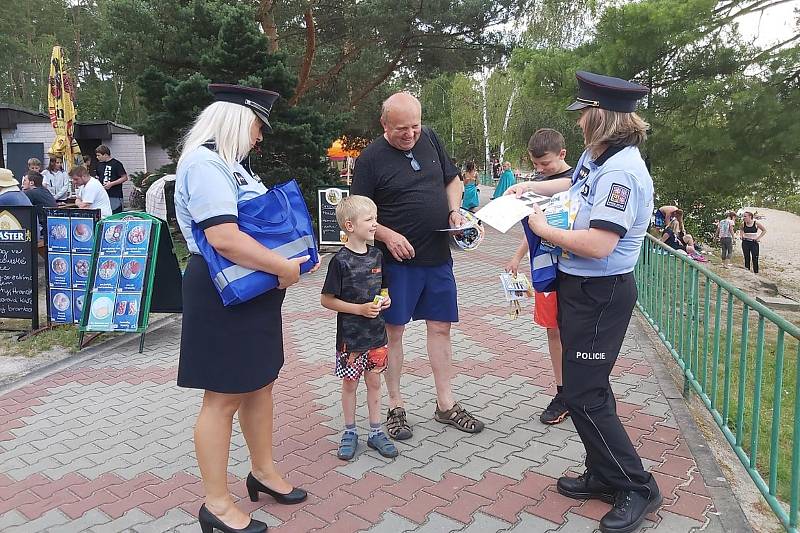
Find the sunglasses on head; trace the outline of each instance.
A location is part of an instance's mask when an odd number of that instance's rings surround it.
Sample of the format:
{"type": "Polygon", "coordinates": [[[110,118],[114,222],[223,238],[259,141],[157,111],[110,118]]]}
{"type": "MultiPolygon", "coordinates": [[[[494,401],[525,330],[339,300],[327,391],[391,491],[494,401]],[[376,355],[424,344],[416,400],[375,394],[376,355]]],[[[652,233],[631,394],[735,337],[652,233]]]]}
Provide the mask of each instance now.
{"type": "Polygon", "coordinates": [[[420,171],[421,167],[419,163],[415,158],[412,151],[410,149],[409,151],[404,153],[405,156],[410,159],[410,163],[413,170],[416,171],[420,171]]]}

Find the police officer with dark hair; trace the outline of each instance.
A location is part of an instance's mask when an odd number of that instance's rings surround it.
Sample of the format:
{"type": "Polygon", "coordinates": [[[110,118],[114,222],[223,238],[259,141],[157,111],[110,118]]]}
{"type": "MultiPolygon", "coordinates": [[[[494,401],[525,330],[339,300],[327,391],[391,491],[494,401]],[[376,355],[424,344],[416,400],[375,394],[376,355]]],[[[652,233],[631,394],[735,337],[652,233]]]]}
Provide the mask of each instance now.
{"type": "Polygon", "coordinates": [[[637,297],[637,290],[633,273],[653,209],[653,182],[638,148],[646,138],[647,124],[634,112],[638,100],[648,93],[647,87],[616,78],[578,71],[577,75],[579,90],[577,100],[566,109],[581,112],[578,124],[583,132],[586,148],[577,165],[569,192],[572,208],[578,207],[569,230],[550,227],[538,206],[529,218],[530,228],[544,239],[562,247],[568,253],[559,260],[558,320],[563,348],[563,375],[565,399],[577,431],[586,449],[586,472],[577,478],[560,477],[556,488],[561,494],[577,499],[598,498],[613,504],[612,508],[600,521],[602,532],[627,533],[637,530],[645,516],[661,506],[662,498],[654,477],[644,469],[641,460],[618,417],[609,378],[622,344],[637,297]]]}

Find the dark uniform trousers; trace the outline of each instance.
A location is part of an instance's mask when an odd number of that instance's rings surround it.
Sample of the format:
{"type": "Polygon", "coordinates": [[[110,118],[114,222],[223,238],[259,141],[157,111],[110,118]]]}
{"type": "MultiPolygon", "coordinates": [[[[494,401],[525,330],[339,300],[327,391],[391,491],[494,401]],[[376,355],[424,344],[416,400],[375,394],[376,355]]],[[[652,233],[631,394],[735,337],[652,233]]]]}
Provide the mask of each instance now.
{"type": "Polygon", "coordinates": [[[622,344],[637,297],[636,283],[632,273],[602,277],[583,277],[559,273],[558,300],[558,320],[563,351],[563,374],[564,398],[576,429],[586,449],[586,469],[617,490],[629,490],[642,492],[648,497],[652,478],[644,468],[616,412],[616,402],[609,382],[609,378],[622,344]]]}

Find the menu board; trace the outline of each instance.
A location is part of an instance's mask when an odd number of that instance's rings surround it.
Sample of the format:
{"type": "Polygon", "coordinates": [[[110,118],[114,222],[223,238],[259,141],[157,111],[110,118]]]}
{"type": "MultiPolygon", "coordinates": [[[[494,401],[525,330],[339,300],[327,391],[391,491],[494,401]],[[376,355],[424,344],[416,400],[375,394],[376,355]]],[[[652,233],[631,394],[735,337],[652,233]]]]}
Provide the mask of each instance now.
{"type": "Polygon", "coordinates": [[[336,219],[336,207],[343,198],[350,196],[349,188],[345,187],[318,187],[317,192],[318,218],[317,216],[319,245],[343,245],[346,238],[336,219]]]}
{"type": "Polygon", "coordinates": [[[112,331],[131,332],[139,330],[145,292],[149,290],[149,284],[144,280],[149,271],[150,248],[153,241],[154,220],[126,216],[125,218],[105,219],[98,226],[96,253],[92,258],[92,265],[88,297],[88,313],[85,324],[85,331],[112,331]]]}
{"type": "Polygon", "coordinates": [[[35,235],[37,226],[34,208],[29,206],[2,206],[0,210],[0,318],[19,318],[32,320],[32,329],[38,329],[38,256],[35,235]]]}
{"type": "Polygon", "coordinates": [[[95,209],[76,209],[52,208],[45,210],[46,217],[47,281],[48,318],[50,322],[61,323],[75,323],[80,321],[90,269],[95,234],[95,225],[100,217],[100,211],[95,209]]]}

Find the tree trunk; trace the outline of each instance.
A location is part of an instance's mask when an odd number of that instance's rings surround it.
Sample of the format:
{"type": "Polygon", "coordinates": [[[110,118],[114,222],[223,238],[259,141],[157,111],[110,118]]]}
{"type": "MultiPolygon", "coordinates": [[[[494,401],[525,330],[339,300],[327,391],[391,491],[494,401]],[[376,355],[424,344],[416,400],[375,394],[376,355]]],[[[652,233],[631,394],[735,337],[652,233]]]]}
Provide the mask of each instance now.
{"type": "Polygon", "coordinates": [[[308,89],[308,82],[316,51],[316,28],[312,10],[312,3],[309,3],[304,13],[304,17],[306,28],[306,48],[305,53],[299,74],[295,92],[289,102],[289,106],[295,106],[308,89]]]}
{"type": "Polygon", "coordinates": [[[264,32],[268,39],[269,44],[268,49],[269,53],[276,53],[279,49],[277,27],[275,22],[273,13],[274,5],[274,0],[260,0],[257,15],[258,20],[264,32]]]}
{"type": "Polygon", "coordinates": [[[483,124],[483,132],[485,151],[485,168],[487,173],[491,176],[492,169],[491,164],[489,137],[488,110],[487,89],[488,79],[491,71],[487,69],[484,69],[479,80],[481,95],[481,101],[483,124]]]}
{"type": "Polygon", "coordinates": [[[501,136],[500,157],[501,161],[504,160],[504,155],[506,151],[505,141],[505,137],[512,112],[513,104],[516,97],[518,93],[518,87],[515,82],[515,84],[512,89],[507,106],[502,129],[501,136]]]}

